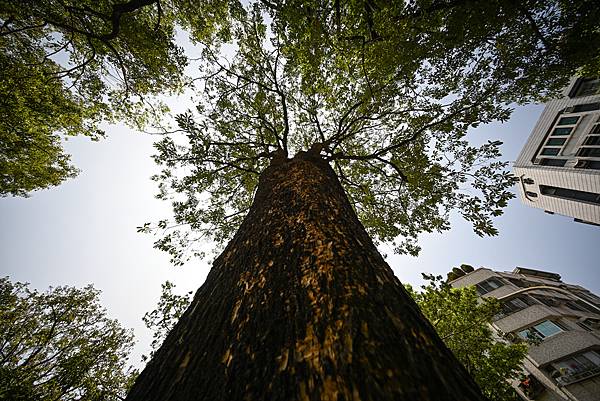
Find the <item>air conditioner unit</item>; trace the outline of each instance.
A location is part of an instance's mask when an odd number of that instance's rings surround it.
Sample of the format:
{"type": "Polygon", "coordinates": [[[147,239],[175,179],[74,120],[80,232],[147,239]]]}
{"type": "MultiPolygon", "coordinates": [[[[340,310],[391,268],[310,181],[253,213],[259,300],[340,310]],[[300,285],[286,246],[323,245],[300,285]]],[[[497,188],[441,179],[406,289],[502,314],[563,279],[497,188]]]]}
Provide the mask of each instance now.
{"type": "Polygon", "coordinates": [[[587,167],[589,162],[588,160],[578,159],[577,162],[574,167],[577,168],[585,168],[587,167]]]}
{"type": "Polygon", "coordinates": [[[533,164],[537,165],[541,164],[542,160],[541,158],[536,158],[533,160],[533,164]]]}

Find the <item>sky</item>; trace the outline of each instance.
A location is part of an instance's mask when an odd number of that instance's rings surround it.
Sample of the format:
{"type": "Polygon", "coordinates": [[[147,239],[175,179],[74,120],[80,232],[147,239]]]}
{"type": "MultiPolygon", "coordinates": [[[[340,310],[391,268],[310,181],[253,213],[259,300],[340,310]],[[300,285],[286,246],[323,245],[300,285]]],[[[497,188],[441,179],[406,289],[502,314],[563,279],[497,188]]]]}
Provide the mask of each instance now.
{"type": "MultiPolygon", "coordinates": [[[[94,143],[85,138],[72,138],[65,145],[75,165],[82,170],[79,176],[53,189],[36,192],[29,198],[0,198],[0,276],[10,276],[11,280],[31,283],[32,287],[43,290],[51,286],[67,285],[81,287],[90,283],[102,291],[101,300],[110,317],[118,319],[125,327],[132,328],[138,341],[131,359],[138,367],[141,354],[148,352],[152,334],[143,326],[142,315],[154,309],[160,295],[161,283],[167,280],[176,283],[176,292],[181,294],[197,289],[203,282],[209,270],[208,261],[195,261],[182,267],[171,267],[167,255],[154,249],[152,236],[136,233],[136,226],[171,215],[169,204],[153,198],[158,189],[149,177],[159,170],[151,159],[155,137],[135,132],[123,126],[106,126],[107,139],[94,143]]],[[[402,282],[418,286],[422,284],[421,272],[445,275],[452,267],[464,263],[507,272],[519,266],[560,273],[565,282],[581,285],[600,295],[600,264],[596,249],[600,244],[600,228],[573,222],[572,218],[547,215],[540,210],[523,206],[515,199],[509,203],[504,215],[495,221],[500,232],[499,236],[482,238],[473,233],[470,225],[459,218],[453,218],[453,227],[449,232],[423,235],[421,239],[422,251],[418,258],[394,255],[388,247],[381,248],[393,270],[402,282]]],[[[503,141],[503,159],[514,161],[542,111],[542,105],[517,106],[510,121],[479,127],[468,135],[476,143],[499,139],[503,141]]]]}

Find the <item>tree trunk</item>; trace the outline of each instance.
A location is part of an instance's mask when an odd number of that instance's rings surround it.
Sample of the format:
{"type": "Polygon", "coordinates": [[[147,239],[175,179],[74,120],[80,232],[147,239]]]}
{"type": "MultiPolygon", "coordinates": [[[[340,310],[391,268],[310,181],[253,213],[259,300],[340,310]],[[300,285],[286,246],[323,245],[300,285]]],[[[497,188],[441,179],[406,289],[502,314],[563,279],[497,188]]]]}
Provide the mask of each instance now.
{"type": "Polygon", "coordinates": [[[313,400],[343,401],[388,400],[482,400],[483,396],[470,376],[438,337],[377,250],[353,210],[332,168],[317,155],[303,151],[292,159],[275,161],[262,174],[253,205],[238,232],[215,262],[210,273],[187,310],[135,383],[126,401],[313,400]]]}

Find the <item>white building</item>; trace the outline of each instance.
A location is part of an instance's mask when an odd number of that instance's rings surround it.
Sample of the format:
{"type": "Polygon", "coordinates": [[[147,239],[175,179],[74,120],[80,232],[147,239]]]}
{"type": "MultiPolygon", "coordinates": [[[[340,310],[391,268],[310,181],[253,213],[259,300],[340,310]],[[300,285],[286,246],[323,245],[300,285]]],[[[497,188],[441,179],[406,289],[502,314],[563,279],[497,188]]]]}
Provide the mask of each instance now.
{"type": "Polygon", "coordinates": [[[548,102],[542,114],[514,165],[514,175],[519,178],[519,191],[522,202],[529,206],[539,208],[551,214],[557,213],[563,215],[574,217],[575,221],[600,225],[600,79],[579,78],[573,80],[565,90],[562,98],[548,102]]]}
{"type": "Polygon", "coordinates": [[[503,308],[501,313],[495,317],[493,326],[498,332],[507,333],[513,340],[537,338],[540,344],[529,346],[529,351],[523,366],[527,374],[525,379],[514,384],[520,396],[525,400],[548,401],[600,401],[600,298],[580,286],[563,283],[559,274],[518,267],[511,272],[498,272],[482,267],[450,282],[452,286],[457,288],[474,285],[481,297],[492,297],[502,300],[503,308]]]}

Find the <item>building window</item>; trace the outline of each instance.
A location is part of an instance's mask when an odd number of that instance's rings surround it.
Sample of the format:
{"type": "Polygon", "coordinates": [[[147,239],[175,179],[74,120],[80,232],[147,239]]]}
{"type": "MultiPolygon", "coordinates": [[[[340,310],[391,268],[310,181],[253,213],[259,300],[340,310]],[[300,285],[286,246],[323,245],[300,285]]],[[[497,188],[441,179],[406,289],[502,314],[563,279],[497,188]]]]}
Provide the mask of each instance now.
{"type": "Polygon", "coordinates": [[[558,127],[553,130],[551,136],[566,136],[571,134],[572,129],[571,127],[567,128],[562,127],[558,127]]]}
{"type": "Polygon", "coordinates": [[[578,325],[588,331],[596,331],[594,330],[600,331],[600,319],[591,318],[587,318],[582,321],[578,322],[578,325]]]}
{"type": "Polygon", "coordinates": [[[596,157],[600,158],[600,148],[581,147],[578,151],[577,154],[578,157],[596,157]]]}
{"type": "Polygon", "coordinates": [[[569,97],[573,98],[576,97],[591,96],[600,93],[600,79],[596,78],[579,78],[569,93],[569,97]]]}
{"type": "Polygon", "coordinates": [[[562,159],[546,158],[542,158],[539,164],[542,165],[549,166],[562,167],[566,165],[567,159],[562,159]]]}
{"type": "Polygon", "coordinates": [[[492,277],[477,284],[476,283],[476,288],[477,292],[480,296],[492,291],[505,285],[504,284],[499,278],[492,277]]]}
{"type": "Polygon", "coordinates": [[[556,125],[559,126],[571,125],[575,125],[579,119],[579,116],[571,116],[567,117],[561,117],[556,125]]]}
{"type": "Polygon", "coordinates": [[[550,320],[546,320],[526,329],[522,330],[517,333],[522,339],[538,339],[543,340],[547,338],[555,335],[566,330],[561,324],[560,326],[558,322],[550,320]]]}
{"type": "Polygon", "coordinates": [[[578,291],[574,292],[577,296],[578,296],[595,305],[600,306],[600,297],[596,296],[596,295],[589,292],[578,291]]]}
{"type": "Polygon", "coordinates": [[[540,192],[544,195],[569,200],[577,201],[594,204],[600,204],[600,194],[570,189],[550,186],[540,185],[540,192]]]}
{"type": "Polygon", "coordinates": [[[592,160],[585,160],[582,159],[578,160],[576,165],[574,166],[575,168],[588,169],[600,170],[600,161],[592,160]]]}
{"type": "Polygon", "coordinates": [[[532,305],[537,303],[533,298],[527,295],[521,295],[502,302],[501,310],[498,314],[494,316],[494,320],[498,320],[515,313],[527,308],[532,305]]]}
{"type": "Polygon", "coordinates": [[[542,155],[555,156],[559,154],[560,148],[543,148],[542,152],[541,153],[542,155]]]}
{"type": "Polygon", "coordinates": [[[582,116],[569,114],[562,114],[552,128],[549,135],[546,139],[539,154],[543,156],[558,156],[569,137],[575,130],[582,116]]]}
{"type": "Polygon", "coordinates": [[[578,302],[574,301],[565,301],[564,304],[566,307],[572,310],[581,312],[590,311],[586,308],[581,306],[578,302]]]}
{"type": "Polygon", "coordinates": [[[586,112],[591,111],[600,110],[600,103],[589,103],[587,104],[582,104],[574,106],[573,107],[572,111],[577,113],[578,112],[586,112]]]}
{"type": "Polygon", "coordinates": [[[552,296],[534,295],[533,297],[538,301],[545,305],[549,307],[559,307],[560,303],[559,298],[552,296]]]}
{"type": "Polygon", "coordinates": [[[580,381],[596,375],[600,373],[600,354],[596,351],[588,351],[570,357],[559,362],[555,362],[551,364],[555,371],[553,375],[559,384],[565,385],[580,381]]]}
{"type": "Polygon", "coordinates": [[[544,158],[540,160],[540,165],[544,166],[563,167],[566,163],[567,165],[567,159],[552,159],[544,158]]]}
{"type": "Polygon", "coordinates": [[[582,157],[600,157],[600,117],[592,127],[585,140],[577,152],[577,156],[582,157]]]}

